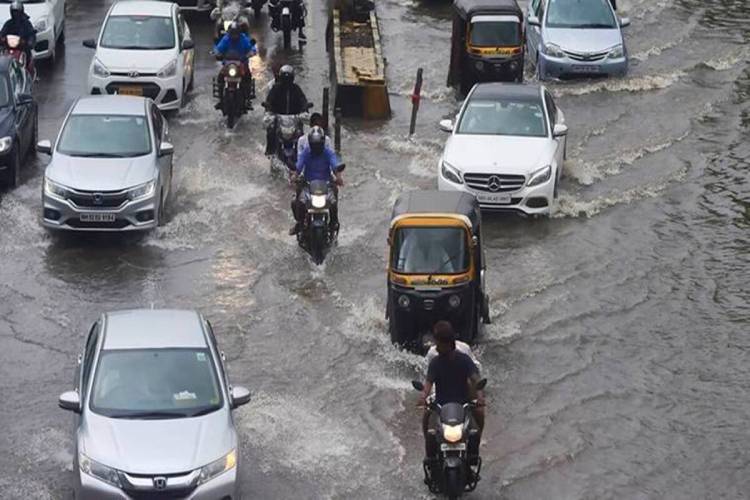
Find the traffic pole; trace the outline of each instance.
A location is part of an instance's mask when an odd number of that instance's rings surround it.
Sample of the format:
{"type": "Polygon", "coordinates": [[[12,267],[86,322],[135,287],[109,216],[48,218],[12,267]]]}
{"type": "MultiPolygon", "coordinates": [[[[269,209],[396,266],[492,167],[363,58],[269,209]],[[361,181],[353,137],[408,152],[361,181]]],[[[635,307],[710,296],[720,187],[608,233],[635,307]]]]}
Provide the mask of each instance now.
{"type": "Polygon", "coordinates": [[[421,92],[423,80],[423,69],[419,68],[417,72],[416,82],[413,93],[411,97],[412,103],[412,110],[409,135],[412,136],[415,132],[417,115],[418,113],[421,97],[421,92]]]}

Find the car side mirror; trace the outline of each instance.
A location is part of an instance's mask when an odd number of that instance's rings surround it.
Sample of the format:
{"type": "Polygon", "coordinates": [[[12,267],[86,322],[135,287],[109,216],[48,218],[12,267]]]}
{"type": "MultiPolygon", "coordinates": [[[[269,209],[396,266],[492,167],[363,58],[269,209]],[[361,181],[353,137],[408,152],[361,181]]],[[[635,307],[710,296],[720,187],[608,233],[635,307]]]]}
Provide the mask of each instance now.
{"type": "Polygon", "coordinates": [[[174,146],[170,143],[166,142],[162,142],[160,146],[158,154],[159,154],[159,157],[169,156],[174,154],[174,146]]]}
{"type": "Polygon", "coordinates": [[[96,40],[92,39],[87,39],[82,42],[83,46],[88,48],[95,49],[96,49],[97,45],[96,40]]]}
{"type": "Polygon", "coordinates": [[[209,16],[212,21],[216,21],[220,16],[221,15],[220,10],[216,7],[211,11],[209,16]]]}
{"type": "Polygon", "coordinates": [[[81,405],[80,396],[78,392],[74,391],[67,391],[59,396],[58,404],[60,408],[77,413],[81,413],[81,405]]]}
{"type": "Polygon", "coordinates": [[[37,152],[49,155],[53,154],[52,153],[52,146],[50,141],[48,140],[41,140],[43,141],[39,141],[36,145],[36,150],[37,152]]]}
{"type": "Polygon", "coordinates": [[[476,247],[478,245],[479,241],[478,237],[475,234],[473,237],[472,235],[471,243],[472,247],[476,247]]]}
{"type": "Polygon", "coordinates": [[[556,137],[561,137],[567,135],[568,131],[568,129],[567,125],[561,124],[555,124],[553,130],[553,136],[556,137]]]}
{"type": "Polygon", "coordinates": [[[530,26],[542,26],[538,17],[533,15],[529,15],[527,19],[527,24],[530,26]]]}
{"type": "Polygon", "coordinates": [[[417,390],[418,391],[422,391],[424,390],[424,386],[422,382],[415,380],[411,381],[413,388],[417,390]]]}
{"type": "Polygon", "coordinates": [[[485,377],[478,382],[476,386],[476,390],[482,390],[486,387],[487,383],[487,379],[485,377]]]}
{"type": "Polygon", "coordinates": [[[30,94],[23,93],[18,96],[17,100],[17,104],[20,105],[27,105],[32,104],[34,100],[32,95],[30,94]]]}
{"type": "Polygon", "coordinates": [[[444,119],[439,122],[439,127],[442,131],[450,133],[453,132],[454,126],[453,121],[449,119],[444,119]]]}
{"type": "Polygon", "coordinates": [[[621,17],[619,21],[620,27],[623,28],[630,26],[631,22],[629,17],[621,17]]]}
{"type": "Polygon", "coordinates": [[[192,39],[186,39],[182,41],[181,49],[184,50],[189,50],[194,49],[195,45],[192,39]]]}
{"type": "Polygon", "coordinates": [[[250,391],[246,388],[241,386],[233,386],[231,390],[232,407],[236,408],[246,404],[251,400],[251,395],[250,391]]]}

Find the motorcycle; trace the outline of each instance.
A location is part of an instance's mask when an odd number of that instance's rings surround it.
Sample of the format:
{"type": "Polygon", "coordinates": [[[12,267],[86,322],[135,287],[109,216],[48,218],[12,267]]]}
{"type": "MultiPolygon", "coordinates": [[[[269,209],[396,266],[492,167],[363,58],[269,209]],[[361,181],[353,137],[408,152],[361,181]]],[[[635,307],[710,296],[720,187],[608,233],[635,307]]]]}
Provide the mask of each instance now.
{"type": "Polygon", "coordinates": [[[269,9],[272,21],[271,28],[274,32],[282,31],[283,35],[283,48],[287,51],[291,46],[291,35],[292,31],[300,29],[304,26],[303,21],[307,14],[307,11],[305,6],[303,0],[270,0],[269,9]]]}
{"type": "Polygon", "coordinates": [[[36,72],[33,61],[27,60],[27,55],[23,47],[23,41],[18,35],[8,35],[0,39],[1,54],[9,56],[17,61],[21,66],[25,68],[34,80],[36,77],[36,72]]]}
{"type": "MultiPolygon", "coordinates": [[[[301,191],[306,210],[302,228],[297,234],[297,240],[300,247],[309,253],[316,266],[322,264],[326,255],[337,238],[339,229],[331,227],[331,213],[337,203],[335,186],[330,182],[320,180],[308,182],[301,180],[303,186],[301,191]]],[[[341,164],[338,168],[339,173],[345,169],[345,164],[341,164]]]]}
{"type": "MultiPolygon", "coordinates": [[[[209,17],[215,22],[214,33],[214,43],[217,43],[225,35],[228,28],[232,22],[237,21],[241,27],[242,31],[250,38],[248,13],[249,15],[249,10],[242,5],[247,5],[247,0],[233,0],[221,6],[214,8],[209,17]]],[[[265,0],[253,0],[260,2],[260,10],[265,0]]]]}
{"type": "MultiPolygon", "coordinates": [[[[474,491],[479,481],[482,462],[481,457],[477,457],[476,464],[470,465],[468,458],[468,443],[470,438],[477,437],[479,430],[474,427],[470,416],[471,410],[477,406],[477,402],[473,401],[465,404],[451,403],[439,405],[431,397],[427,402],[430,410],[437,413],[440,424],[438,429],[428,429],[428,433],[432,435],[437,443],[439,451],[437,458],[432,464],[424,463],[425,482],[433,494],[443,493],[450,499],[456,499],[460,497],[466,492],[474,491]]],[[[412,386],[419,391],[424,391],[424,385],[418,381],[412,381],[412,386]]],[[[484,390],[488,379],[481,379],[477,385],[477,390],[484,390]]]]}
{"type": "Polygon", "coordinates": [[[223,58],[218,54],[217,59],[225,59],[220,71],[219,76],[213,79],[213,94],[220,102],[220,108],[227,121],[227,127],[232,129],[240,116],[252,109],[252,101],[255,97],[255,82],[249,70],[248,66],[238,59],[223,58]]]}

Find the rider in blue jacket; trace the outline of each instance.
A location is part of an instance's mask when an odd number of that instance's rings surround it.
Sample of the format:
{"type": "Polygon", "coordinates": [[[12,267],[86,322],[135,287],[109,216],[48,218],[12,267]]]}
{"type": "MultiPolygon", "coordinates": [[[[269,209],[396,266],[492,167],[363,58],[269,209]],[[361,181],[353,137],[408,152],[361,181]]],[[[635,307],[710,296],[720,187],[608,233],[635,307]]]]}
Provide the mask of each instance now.
{"type": "MultiPolygon", "coordinates": [[[[244,67],[242,85],[247,88],[251,79],[251,72],[249,64],[249,58],[257,54],[257,49],[255,41],[242,32],[237,21],[233,21],[229,26],[225,34],[214,47],[214,52],[219,59],[232,59],[241,61],[244,67]]],[[[217,78],[220,98],[215,108],[220,109],[224,86],[224,75],[222,71],[217,78]]]]}

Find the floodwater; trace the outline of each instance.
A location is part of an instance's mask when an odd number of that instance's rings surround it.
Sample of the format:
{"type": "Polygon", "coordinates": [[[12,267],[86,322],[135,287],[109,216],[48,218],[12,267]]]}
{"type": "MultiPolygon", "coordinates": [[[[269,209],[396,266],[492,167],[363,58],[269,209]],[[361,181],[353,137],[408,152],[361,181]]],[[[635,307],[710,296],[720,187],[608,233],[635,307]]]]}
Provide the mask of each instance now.
{"type": "MultiPolygon", "coordinates": [[[[485,217],[492,317],[476,348],[489,381],[482,481],[471,499],[742,498],[750,497],[750,304],[750,142],[749,5],[743,0],[620,0],[620,11],[633,20],[626,32],[632,71],[623,79],[549,83],[570,125],[568,156],[556,215],[549,219],[485,217]]],[[[1,194],[0,211],[0,499],[55,499],[72,497],[72,432],[70,415],[56,408],[57,394],[71,388],[76,359],[89,326],[102,311],[139,307],[196,308],[211,320],[229,360],[231,378],[253,390],[255,399],[236,413],[245,461],[241,470],[245,498],[431,498],[421,481],[422,443],[415,395],[408,382],[422,370],[422,359],[391,347],[384,318],[386,230],[392,201],[404,190],[433,187],[444,137],[435,124],[458,109],[455,94],[444,86],[449,56],[450,7],[433,1],[378,1],[394,118],[382,123],[345,122],[343,140],[347,185],[342,192],[340,241],[323,266],[316,268],[288,235],[290,188],[269,173],[258,110],[244,117],[232,132],[226,130],[209,94],[216,63],[209,57],[210,25],[201,15],[188,18],[197,44],[196,88],[186,108],[169,119],[176,149],[174,191],[167,225],[143,237],[52,237],[38,225],[44,157],[27,167],[20,188],[1,194]],[[418,64],[425,68],[425,93],[416,138],[408,141],[409,95],[418,64]]],[[[67,52],[40,77],[40,138],[54,138],[70,104],[83,91],[91,54],[80,41],[96,34],[110,1],[68,0],[67,52]]],[[[297,67],[299,83],[318,106],[329,74],[324,41],[326,6],[316,0],[310,6],[309,44],[303,49],[284,53],[265,16],[251,26],[262,50],[253,64],[262,89],[273,67],[287,62],[297,67]]]]}

